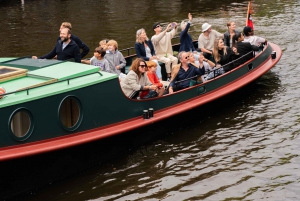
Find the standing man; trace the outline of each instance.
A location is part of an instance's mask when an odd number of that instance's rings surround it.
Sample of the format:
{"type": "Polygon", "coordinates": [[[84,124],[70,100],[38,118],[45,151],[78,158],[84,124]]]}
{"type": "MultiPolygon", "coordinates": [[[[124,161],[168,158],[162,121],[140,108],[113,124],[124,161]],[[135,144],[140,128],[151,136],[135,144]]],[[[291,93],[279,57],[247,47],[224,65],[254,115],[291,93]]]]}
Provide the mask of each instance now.
{"type": "Polygon", "coordinates": [[[172,24],[171,22],[163,32],[160,23],[155,23],[153,26],[153,30],[155,31],[155,35],[151,38],[156,54],[158,61],[165,63],[165,64],[168,80],[169,82],[171,75],[171,63],[173,66],[179,63],[177,58],[173,56],[173,51],[171,41],[172,38],[176,35],[177,31],[177,23],[173,22],[172,24]],[[168,31],[172,28],[173,28],[173,30],[169,32],[168,31]]]}
{"type": "Polygon", "coordinates": [[[32,56],[32,59],[51,59],[55,57],[57,54],[57,60],[67,60],[74,59],[75,61],[76,62],[81,63],[80,52],[78,45],[72,40],[71,39],[71,31],[67,28],[62,28],[60,31],[60,39],[61,40],[57,41],[56,45],[53,50],[49,53],[45,55],[40,57],[32,56]]]}
{"type": "MultiPolygon", "coordinates": [[[[72,40],[78,45],[79,49],[82,49],[81,55],[80,53],[81,58],[83,58],[88,54],[90,49],[89,48],[80,38],[72,34],[71,36],[71,40],[72,40]]],[[[62,28],[67,28],[71,31],[72,30],[72,26],[71,23],[67,22],[63,22],[60,27],[59,31],[61,31],[62,28]]],[[[60,40],[60,38],[59,36],[57,40],[60,40]]]]}
{"type": "MultiPolygon", "coordinates": [[[[182,51],[182,52],[179,53],[179,57],[181,64],[178,64],[173,70],[174,74],[170,83],[169,90],[169,94],[171,94],[175,92],[173,91],[178,91],[189,87],[190,85],[190,79],[187,79],[196,76],[200,76],[205,74],[205,68],[201,67],[201,66],[198,68],[189,63],[189,55],[190,53],[182,51]],[[180,80],[186,80],[181,82],[179,82],[177,85],[176,82],[178,81],[182,81],[180,80]]],[[[192,79],[195,80],[197,80],[197,78],[192,79]]]]}
{"type": "Polygon", "coordinates": [[[214,42],[216,38],[224,38],[224,35],[212,29],[210,24],[206,23],[205,22],[202,26],[202,32],[204,33],[201,33],[198,39],[198,48],[203,52],[203,56],[207,59],[211,60],[213,59],[212,52],[214,46],[214,42]]]}

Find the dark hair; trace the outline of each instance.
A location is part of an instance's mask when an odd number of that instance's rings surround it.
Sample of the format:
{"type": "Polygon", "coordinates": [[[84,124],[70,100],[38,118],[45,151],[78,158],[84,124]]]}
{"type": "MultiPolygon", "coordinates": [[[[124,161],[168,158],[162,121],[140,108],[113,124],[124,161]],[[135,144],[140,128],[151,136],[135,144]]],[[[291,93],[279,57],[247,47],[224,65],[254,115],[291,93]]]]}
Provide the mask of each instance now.
{"type": "Polygon", "coordinates": [[[94,52],[98,52],[101,56],[103,58],[105,56],[106,52],[103,48],[99,47],[95,48],[94,52]]]}
{"type": "Polygon", "coordinates": [[[237,40],[242,36],[242,32],[240,32],[234,36],[233,38],[235,41],[239,41],[237,40]]]}

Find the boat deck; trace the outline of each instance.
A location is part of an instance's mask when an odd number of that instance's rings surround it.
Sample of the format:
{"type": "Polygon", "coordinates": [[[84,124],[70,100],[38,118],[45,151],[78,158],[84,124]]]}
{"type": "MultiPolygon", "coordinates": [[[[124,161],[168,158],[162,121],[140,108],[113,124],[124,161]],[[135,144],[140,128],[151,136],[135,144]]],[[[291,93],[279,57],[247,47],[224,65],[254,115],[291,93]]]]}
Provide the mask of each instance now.
{"type": "Polygon", "coordinates": [[[71,62],[65,62],[53,60],[35,60],[27,58],[20,59],[8,58],[1,58],[0,63],[0,67],[11,67],[19,69],[26,69],[27,73],[17,76],[8,77],[5,81],[0,82],[0,87],[2,87],[6,90],[6,94],[0,103],[0,108],[15,104],[33,100],[65,92],[65,91],[72,90],[108,80],[117,78],[118,76],[114,74],[103,72],[99,72],[99,67],[83,64],[71,62]],[[44,86],[42,88],[38,86],[44,86]]]}

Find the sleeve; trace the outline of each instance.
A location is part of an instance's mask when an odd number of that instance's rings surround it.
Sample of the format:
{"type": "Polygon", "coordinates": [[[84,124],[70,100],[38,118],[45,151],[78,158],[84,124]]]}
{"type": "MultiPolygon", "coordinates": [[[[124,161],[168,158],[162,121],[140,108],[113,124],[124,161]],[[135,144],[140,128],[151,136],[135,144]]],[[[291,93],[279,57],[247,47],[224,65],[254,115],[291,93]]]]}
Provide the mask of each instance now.
{"type": "Polygon", "coordinates": [[[93,56],[90,60],[90,65],[94,65],[94,61],[95,57],[93,56]]]}
{"type": "Polygon", "coordinates": [[[187,34],[190,27],[190,22],[188,22],[185,28],[181,33],[183,34],[181,35],[187,34]]]}
{"type": "Polygon", "coordinates": [[[55,57],[57,55],[56,50],[56,45],[51,52],[47,54],[40,57],[38,58],[41,59],[51,59],[55,57]]]}
{"type": "Polygon", "coordinates": [[[171,34],[171,38],[175,37],[176,34],[178,29],[178,24],[177,27],[173,29],[173,30],[169,32],[171,34]]]}
{"type": "Polygon", "coordinates": [[[230,42],[229,41],[230,39],[229,40],[230,37],[229,35],[229,38],[227,32],[225,32],[224,35],[224,44],[229,47],[230,46],[230,42]]]}
{"type": "Polygon", "coordinates": [[[204,48],[204,46],[203,42],[201,38],[201,33],[198,39],[198,47],[199,49],[204,48]]]}
{"type": "Polygon", "coordinates": [[[137,76],[133,71],[130,73],[128,73],[126,77],[127,77],[127,83],[134,91],[138,91],[142,89],[142,86],[139,84],[138,83],[136,79],[136,75],[137,76]]]}
{"type": "Polygon", "coordinates": [[[255,41],[259,43],[264,43],[265,41],[265,39],[261,37],[256,37],[257,40],[255,41]]]}
{"type": "Polygon", "coordinates": [[[143,56],[142,57],[141,50],[141,44],[140,44],[136,42],[135,45],[135,50],[138,58],[141,58],[145,60],[145,61],[149,61],[149,57],[143,56]]]}
{"type": "Polygon", "coordinates": [[[73,55],[75,62],[80,63],[81,63],[81,59],[79,47],[76,45],[74,45],[73,55]]]}
{"type": "Polygon", "coordinates": [[[205,74],[205,68],[204,67],[200,68],[195,67],[193,66],[195,70],[197,76],[198,74],[200,76],[205,74]]]}
{"type": "Polygon", "coordinates": [[[220,33],[217,31],[215,31],[215,33],[217,37],[215,38],[224,38],[224,34],[220,33]]]}
{"type": "Polygon", "coordinates": [[[151,40],[153,44],[153,45],[157,45],[162,38],[163,38],[164,34],[164,32],[161,32],[160,34],[152,36],[151,40]]]}
{"type": "Polygon", "coordinates": [[[90,49],[89,48],[79,37],[74,37],[73,39],[79,47],[81,49],[82,49],[81,55],[80,53],[81,58],[85,57],[89,52],[90,49]]]}
{"type": "Polygon", "coordinates": [[[105,59],[104,64],[104,70],[105,72],[109,72],[110,69],[108,61],[105,59]]]}
{"type": "Polygon", "coordinates": [[[259,51],[259,47],[254,45],[250,45],[252,46],[252,50],[255,51],[259,51]]]}
{"type": "Polygon", "coordinates": [[[121,52],[117,52],[119,53],[119,57],[120,65],[119,63],[120,69],[121,69],[125,67],[126,65],[126,61],[121,52]]]}

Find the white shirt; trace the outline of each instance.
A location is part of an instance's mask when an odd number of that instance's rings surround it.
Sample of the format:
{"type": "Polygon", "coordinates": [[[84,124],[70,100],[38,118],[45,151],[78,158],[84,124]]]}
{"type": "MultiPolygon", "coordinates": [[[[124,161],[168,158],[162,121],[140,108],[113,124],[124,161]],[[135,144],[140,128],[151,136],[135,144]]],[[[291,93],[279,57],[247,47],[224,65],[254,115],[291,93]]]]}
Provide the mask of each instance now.
{"type": "Polygon", "coordinates": [[[260,46],[262,42],[263,44],[265,41],[265,39],[257,36],[248,36],[246,37],[245,35],[244,40],[244,42],[248,42],[252,45],[260,46]]]}

